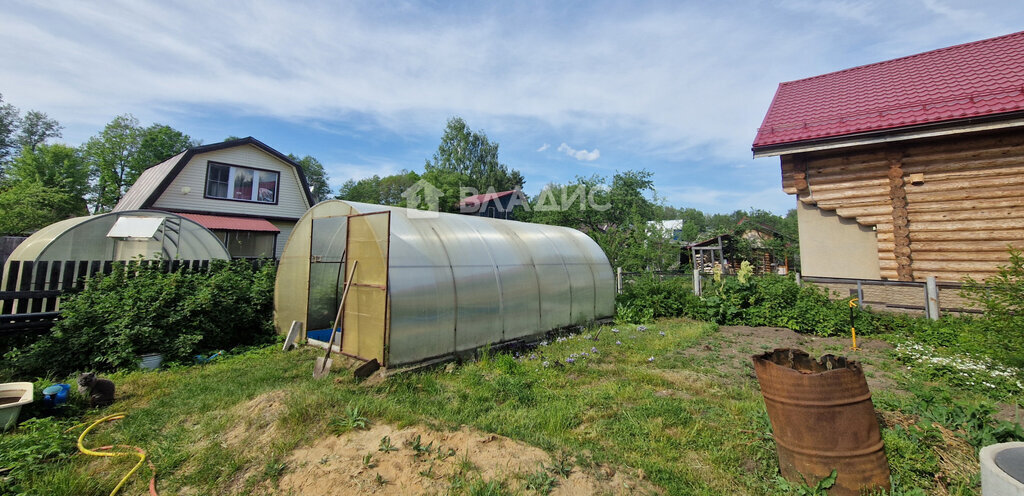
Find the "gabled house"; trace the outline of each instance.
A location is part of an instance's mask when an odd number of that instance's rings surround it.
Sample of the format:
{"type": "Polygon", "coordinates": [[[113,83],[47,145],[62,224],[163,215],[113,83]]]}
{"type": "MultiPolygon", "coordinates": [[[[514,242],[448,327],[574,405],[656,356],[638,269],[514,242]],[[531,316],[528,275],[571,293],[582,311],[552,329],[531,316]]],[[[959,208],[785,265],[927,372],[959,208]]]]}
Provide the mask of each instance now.
{"type": "Polygon", "coordinates": [[[301,167],[286,156],[252,137],[194,147],[144,171],[115,207],[114,211],[153,209],[177,213],[198,223],[214,232],[225,244],[233,257],[255,258],[259,257],[278,258],[296,222],[315,203],[301,167]]]}
{"type": "Polygon", "coordinates": [[[752,146],[754,157],[780,156],[783,190],[797,197],[802,272],[810,276],[921,281],[932,275],[940,281],[958,281],[969,275],[979,280],[990,276],[1008,260],[1007,246],[1024,248],[1024,31],[800,80],[780,84],[752,146]]]}
{"type": "Polygon", "coordinates": [[[524,194],[517,189],[499,192],[492,192],[470,196],[463,199],[458,204],[460,213],[465,214],[493,218],[510,220],[515,218],[515,211],[517,207],[521,208],[528,202],[524,194]]]}

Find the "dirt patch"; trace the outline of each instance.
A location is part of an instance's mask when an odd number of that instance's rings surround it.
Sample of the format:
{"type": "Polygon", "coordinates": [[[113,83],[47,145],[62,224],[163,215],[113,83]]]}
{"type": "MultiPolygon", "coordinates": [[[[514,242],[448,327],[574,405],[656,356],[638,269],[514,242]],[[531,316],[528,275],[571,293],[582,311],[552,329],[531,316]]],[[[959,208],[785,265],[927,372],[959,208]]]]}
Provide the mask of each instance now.
{"type": "MultiPolygon", "coordinates": [[[[527,493],[525,477],[543,470],[541,464],[550,468],[556,463],[544,450],[500,436],[481,432],[465,427],[457,431],[442,432],[419,426],[400,428],[379,423],[368,430],[352,431],[343,435],[324,438],[311,446],[294,451],[286,461],[288,469],[279,482],[280,493],[345,495],[352,494],[443,494],[460,484],[470,484],[476,481],[504,481],[507,489],[527,493]],[[395,451],[380,452],[382,440],[386,435],[395,451]],[[421,450],[414,449],[417,437],[421,450]]],[[[552,495],[607,494],[614,495],[663,493],[644,479],[641,472],[602,465],[585,470],[575,466],[568,478],[558,477],[552,495]]]]}
{"type": "Polygon", "coordinates": [[[851,350],[851,340],[847,337],[821,337],[797,333],[789,329],[774,327],[720,326],[718,333],[711,334],[692,348],[684,351],[684,356],[703,359],[724,376],[739,376],[755,381],[751,359],[752,355],[778,348],[801,348],[814,357],[829,353],[861,361],[869,387],[872,391],[896,389],[896,383],[891,374],[904,371],[901,365],[893,372],[882,371],[875,364],[891,362],[890,351],[893,347],[887,342],[874,339],[858,339],[858,351],[851,350]]]}

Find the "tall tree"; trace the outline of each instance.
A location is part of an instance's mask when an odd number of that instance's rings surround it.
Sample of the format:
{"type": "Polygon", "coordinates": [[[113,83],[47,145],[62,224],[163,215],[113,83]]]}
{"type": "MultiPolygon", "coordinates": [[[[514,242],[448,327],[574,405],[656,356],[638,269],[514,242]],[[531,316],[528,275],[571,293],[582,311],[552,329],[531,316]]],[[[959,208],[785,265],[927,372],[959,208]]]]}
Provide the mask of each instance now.
{"type": "Polygon", "coordinates": [[[416,172],[404,170],[397,174],[383,177],[376,175],[358,180],[348,179],[340,188],[336,199],[355,201],[374,204],[398,206],[405,206],[407,200],[401,194],[419,180],[419,176],[416,172]]]}
{"type": "Polygon", "coordinates": [[[315,158],[309,155],[299,158],[293,154],[289,154],[288,158],[297,163],[301,166],[310,188],[310,190],[315,202],[320,202],[329,198],[331,193],[328,175],[323,165],[315,158]]]}
{"type": "Polygon", "coordinates": [[[492,189],[496,191],[503,191],[522,187],[525,182],[520,172],[500,163],[498,157],[498,144],[490,142],[485,133],[472,131],[462,118],[452,117],[448,122],[437,151],[431,160],[426,161],[423,178],[444,192],[444,196],[440,199],[440,210],[455,211],[460,198],[460,188],[466,187],[473,188],[482,193],[492,189]]]}
{"type": "Polygon", "coordinates": [[[81,197],[77,197],[60,188],[48,187],[37,181],[16,181],[0,189],[0,235],[26,235],[50,224],[71,217],[88,214],[85,202],[81,197]]]}
{"type": "Polygon", "coordinates": [[[20,120],[18,109],[13,105],[9,103],[4,103],[2,94],[0,94],[0,173],[2,173],[2,167],[16,151],[17,143],[17,132],[20,120]]]}
{"type": "Polygon", "coordinates": [[[17,140],[18,146],[23,150],[35,151],[36,147],[44,143],[48,139],[61,137],[63,126],[57,121],[48,117],[45,113],[38,111],[30,110],[21,118],[17,140]]]}
{"type": "Polygon", "coordinates": [[[78,149],[61,144],[45,145],[37,145],[34,149],[26,146],[18,156],[9,165],[6,181],[11,182],[37,182],[48,188],[58,189],[78,198],[83,198],[88,194],[89,186],[89,170],[78,149]]]}
{"type": "Polygon", "coordinates": [[[155,165],[196,144],[188,136],[166,125],[154,124],[146,128],[141,127],[139,120],[130,114],[124,114],[116,117],[97,135],[89,139],[83,148],[85,158],[95,178],[95,186],[92,199],[94,213],[107,211],[114,207],[126,191],[146,168],[155,165]]]}

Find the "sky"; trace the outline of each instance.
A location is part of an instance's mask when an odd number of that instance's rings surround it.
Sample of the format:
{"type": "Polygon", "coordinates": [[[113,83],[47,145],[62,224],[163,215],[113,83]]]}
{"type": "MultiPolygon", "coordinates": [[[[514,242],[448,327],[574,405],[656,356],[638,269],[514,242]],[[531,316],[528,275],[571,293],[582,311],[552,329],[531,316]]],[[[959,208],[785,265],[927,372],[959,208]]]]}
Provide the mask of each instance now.
{"type": "Polygon", "coordinates": [[[501,162],[524,173],[526,193],[536,195],[545,184],[636,169],[651,170],[658,195],[667,204],[720,214],[754,207],[783,215],[796,201],[781,190],[778,158],[752,159],[750,146],[779,83],[1023,30],[1024,12],[1017,1],[881,0],[815,2],[808,0],[692,2],[576,2],[188,1],[14,1],[0,5],[0,95],[22,110],[41,110],[64,125],[62,142],[78,146],[119,114],[131,113],[144,124],[164,123],[208,144],[233,136],[253,136],[281,152],[314,156],[326,166],[334,190],[347,180],[408,170],[419,171],[436,150],[448,119],[457,116],[498,144],[501,162]]]}

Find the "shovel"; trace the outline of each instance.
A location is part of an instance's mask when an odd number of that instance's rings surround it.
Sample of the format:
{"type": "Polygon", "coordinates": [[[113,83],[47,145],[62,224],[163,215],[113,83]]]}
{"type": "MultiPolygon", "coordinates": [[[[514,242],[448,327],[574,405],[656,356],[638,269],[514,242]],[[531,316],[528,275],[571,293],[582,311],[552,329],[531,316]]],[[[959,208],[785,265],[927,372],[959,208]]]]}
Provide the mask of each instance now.
{"type": "Polygon", "coordinates": [[[335,320],[332,329],[328,343],[327,350],[324,357],[318,357],[314,365],[313,376],[316,379],[322,378],[329,374],[332,366],[332,360],[330,356],[332,349],[336,332],[337,332],[348,292],[353,278],[358,261],[353,261],[353,265],[345,284],[343,292],[335,320]]]}

